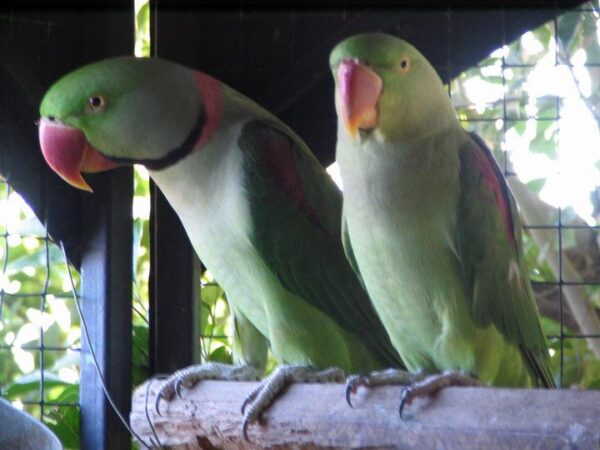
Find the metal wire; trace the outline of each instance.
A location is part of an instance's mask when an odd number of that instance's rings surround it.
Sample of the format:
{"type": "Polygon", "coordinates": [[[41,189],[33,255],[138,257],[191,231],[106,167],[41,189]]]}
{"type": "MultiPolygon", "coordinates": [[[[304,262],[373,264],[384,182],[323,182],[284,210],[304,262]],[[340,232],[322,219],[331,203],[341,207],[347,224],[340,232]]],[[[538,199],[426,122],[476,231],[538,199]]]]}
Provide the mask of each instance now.
{"type": "MultiPolygon", "coordinates": [[[[6,356],[0,357],[0,396],[6,395],[2,388],[10,387],[23,373],[15,362],[13,355],[22,351],[32,354],[37,354],[37,363],[34,362],[34,369],[39,371],[38,389],[36,394],[29,392],[11,398],[26,406],[30,413],[37,415],[42,421],[47,420],[48,409],[79,408],[78,402],[53,400],[47,391],[47,373],[52,373],[54,369],[47,362],[54,361],[70,352],[80,353],[80,347],[77,343],[60,345],[60,342],[48,341],[47,333],[43,325],[43,319],[48,313],[48,300],[51,296],[55,300],[69,302],[71,298],[51,285],[52,276],[56,278],[60,269],[51,262],[50,249],[54,244],[45,230],[40,234],[21,234],[12,230],[6,214],[0,226],[1,266],[0,279],[0,337],[4,338],[0,344],[0,353],[6,356]],[[24,283],[32,285],[17,292],[6,292],[6,285],[16,275],[10,272],[15,250],[9,243],[18,239],[28,239],[37,241],[31,254],[40,253],[43,264],[34,272],[32,277],[21,277],[24,283]],[[35,326],[38,334],[37,342],[21,342],[16,340],[21,329],[11,329],[12,320],[20,320],[30,329],[35,326]],[[38,324],[34,324],[32,320],[26,320],[18,315],[23,315],[23,306],[30,306],[29,311],[37,309],[40,319],[38,324]],[[36,283],[38,277],[42,280],[41,285],[36,283]],[[44,272],[38,275],[40,269],[44,272]]],[[[0,177],[0,202],[7,202],[17,194],[12,189],[7,179],[0,177]]],[[[72,318],[77,323],[76,317],[72,318]]]]}
{"type": "Polygon", "coordinates": [[[61,248],[67,269],[68,278],[71,286],[73,298],[81,321],[81,325],[86,339],[89,345],[88,346],[103,390],[107,400],[123,425],[133,437],[139,441],[143,446],[149,449],[151,448],[131,427],[128,421],[122,413],[114,401],[112,396],[109,391],[103,374],[97,361],[95,350],[92,344],[93,342],[89,337],[87,325],[81,308],[79,296],[76,291],[76,286],[73,277],[71,269],[68,262],[68,258],[63,244],[61,242],[61,248]]]}

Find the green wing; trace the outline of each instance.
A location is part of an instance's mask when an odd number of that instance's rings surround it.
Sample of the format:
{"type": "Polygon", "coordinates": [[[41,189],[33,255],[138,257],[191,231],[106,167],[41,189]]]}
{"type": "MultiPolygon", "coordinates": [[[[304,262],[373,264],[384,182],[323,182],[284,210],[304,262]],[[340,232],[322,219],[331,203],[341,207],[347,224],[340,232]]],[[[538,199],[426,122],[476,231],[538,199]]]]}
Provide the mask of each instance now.
{"type": "Polygon", "coordinates": [[[340,233],[342,194],[324,169],[297,137],[280,124],[253,121],[244,126],[239,140],[245,159],[246,185],[254,227],[251,239],[271,270],[275,273],[286,288],[329,316],[341,327],[358,335],[369,348],[378,355],[384,365],[401,367],[402,363],[370,301],[344,255],[340,233]]]}
{"type": "Polygon", "coordinates": [[[474,322],[483,328],[492,322],[508,341],[519,347],[533,379],[540,386],[553,387],[554,383],[549,367],[547,346],[543,333],[521,246],[522,231],[515,202],[503,176],[488,149],[480,138],[473,134],[468,143],[460,149],[461,173],[461,193],[457,221],[457,246],[465,278],[472,288],[472,313],[474,322]]]}
{"type": "Polygon", "coordinates": [[[341,234],[342,242],[344,251],[347,259],[359,280],[364,290],[366,291],[366,288],[356,260],[352,246],[351,241],[349,234],[347,221],[345,215],[342,213],[341,234]]]}

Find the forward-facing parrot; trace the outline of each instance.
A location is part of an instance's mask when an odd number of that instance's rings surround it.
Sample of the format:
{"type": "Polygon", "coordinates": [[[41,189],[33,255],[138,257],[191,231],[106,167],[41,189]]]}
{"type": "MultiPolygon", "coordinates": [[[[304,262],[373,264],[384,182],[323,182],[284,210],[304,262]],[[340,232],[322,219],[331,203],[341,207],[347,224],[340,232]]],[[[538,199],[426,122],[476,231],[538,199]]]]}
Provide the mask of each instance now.
{"type": "MultiPolygon", "coordinates": [[[[336,156],[343,183],[343,241],[349,259],[362,279],[377,311],[409,371],[420,375],[450,372],[439,377],[429,377],[404,390],[401,407],[417,395],[425,394],[449,383],[470,384],[469,377],[494,386],[555,386],[549,367],[547,344],[542,331],[522,249],[522,230],[515,202],[491,153],[480,138],[463,130],[451,105],[448,94],[435,70],[419,51],[405,41],[389,35],[375,33],[352,36],[338,44],[331,53],[330,64],[335,81],[335,100],[338,119],[338,138],[336,156]]],[[[355,389],[362,381],[353,380],[355,389]]]]}
{"type": "MultiPolygon", "coordinates": [[[[48,90],[41,104],[40,143],[46,161],[63,178],[75,187],[92,191],[80,173],[99,171],[130,163],[143,163],[180,218],[197,253],[224,289],[236,318],[250,334],[240,336],[242,348],[258,331],[269,343],[272,353],[284,366],[253,394],[244,418],[244,431],[276,393],[270,389],[283,379],[301,378],[313,369],[336,367],[349,372],[364,371],[402,364],[356,275],[345,258],[340,233],[342,194],[300,138],[277,118],[246,97],[208,75],[159,58],[118,57],[87,65],[61,78],[48,90]]],[[[184,369],[165,384],[162,394],[169,398],[176,384],[196,381],[203,366],[184,369]]],[[[260,351],[257,357],[246,358],[248,363],[264,364],[260,351]]],[[[242,368],[230,368],[231,379],[242,368]]]]}

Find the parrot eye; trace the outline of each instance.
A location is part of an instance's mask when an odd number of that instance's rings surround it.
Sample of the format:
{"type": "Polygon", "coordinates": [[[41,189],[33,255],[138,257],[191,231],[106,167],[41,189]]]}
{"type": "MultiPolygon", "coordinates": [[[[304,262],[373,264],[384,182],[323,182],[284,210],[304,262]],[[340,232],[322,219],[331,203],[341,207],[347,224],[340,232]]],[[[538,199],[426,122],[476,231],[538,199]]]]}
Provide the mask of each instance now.
{"type": "Polygon", "coordinates": [[[105,108],[104,107],[106,103],[104,97],[99,95],[91,96],[88,100],[88,108],[89,112],[95,113],[100,111],[105,108]]]}
{"type": "Polygon", "coordinates": [[[398,72],[403,73],[407,73],[410,68],[410,60],[407,58],[402,58],[399,63],[397,67],[398,72]]]}

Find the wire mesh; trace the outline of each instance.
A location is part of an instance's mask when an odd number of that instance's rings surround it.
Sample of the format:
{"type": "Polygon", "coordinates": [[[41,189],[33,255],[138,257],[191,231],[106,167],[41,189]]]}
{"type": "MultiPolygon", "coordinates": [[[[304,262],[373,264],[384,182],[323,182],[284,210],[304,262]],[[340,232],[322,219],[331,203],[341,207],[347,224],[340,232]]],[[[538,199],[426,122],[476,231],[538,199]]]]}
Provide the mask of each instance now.
{"type": "Polygon", "coordinates": [[[31,414],[39,418],[52,428],[60,427],[66,417],[79,414],[78,409],[80,337],[79,321],[71,295],[71,289],[67,284],[67,272],[58,248],[48,235],[45,229],[22,199],[11,187],[6,179],[0,178],[0,396],[5,397],[31,414]]]}

